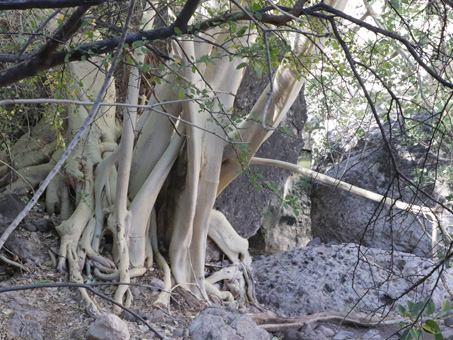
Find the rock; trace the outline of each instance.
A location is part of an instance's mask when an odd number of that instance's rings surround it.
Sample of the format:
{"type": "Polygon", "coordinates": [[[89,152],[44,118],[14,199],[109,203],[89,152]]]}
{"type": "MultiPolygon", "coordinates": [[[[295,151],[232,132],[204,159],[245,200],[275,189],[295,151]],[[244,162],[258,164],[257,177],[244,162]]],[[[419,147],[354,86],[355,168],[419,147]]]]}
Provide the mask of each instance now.
{"type": "Polygon", "coordinates": [[[185,329],[183,328],[176,328],[175,330],[174,328],[173,335],[175,337],[183,337],[185,333],[185,329]]]}
{"type": "Polygon", "coordinates": [[[310,241],[306,244],[307,248],[309,246],[318,246],[322,244],[321,238],[320,237],[316,237],[310,241]]]}
{"type": "Polygon", "coordinates": [[[40,324],[38,321],[31,319],[25,317],[16,312],[11,315],[11,319],[7,330],[9,338],[14,339],[18,338],[22,339],[39,340],[43,340],[43,332],[40,324]]]}
{"type": "MultiPolygon", "coordinates": [[[[396,208],[392,209],[370,200],[337,188],[317,182],[313,187],[311,196],[312,208],[311,212],[313,237],[320,237],[326,243],[333,241],[343,243],[354,242],[370,247],[385,249],[393,249],[408,252],[417,251],[425,256],[430,255],[431,251],[431,245],[413,214],[401,211],[396,208]]],[[[390,184],[392,176],[391,169],[388,159],[388,153],[383,149],[372,149],[364,153],[351,157],[339,165],[331,168],[326,174],[332,177],[340,177],[345,182],[376,193],[385,194],[390,184]]],[[[410,202],[410,197],[406,194],[403,200],[410,202]]],[[[430,230],[428,223],[426,228],[430,230]]],[[[388,195],[393,196],[392,192],[388,195]]]]}
{"type": "Polygon", "coordinates": [[[117,316],[113,314],[101,314],[89,328],[86,337],[89,340],[130,340],[130,335],[126,323],[117,316]]]}
{"type": "MultiPolygon", "coordinates": [[[[316,181],[312,188],[311,200],[312,204],[311,216],[313,237],[319,237],[326,243],[333,241],[343,243],[354,242],[370,247],[408,252],[423,256],[431,256],[431,239],[425,234],[424,229],[430,234],[433,227],[427,220],[408,212],[389,207],[329,185],[328,186],[316,181]]],[[[434,203],[400,179],[396,180],[394,168],[389,151],[382,141],[381,133],[375,124],[371,124],[368,133],[353,145],[343,145],[345,141],[354,140],[354,137],[340,131],[330,139],[335,152],[326,154],[324,160],[318,161],[317,165],[322,173],[327,169],[327,175],[367,190],[401,200],[409,203],[434,205],[434,203]]],[[[397,129],[398,125],[395,121],[391,141],[392,152],[401,173],[415,182],[419,180],[416,176],[417,168],[426,170],[424,181],[420,186],[426,192],[438,200],[445,202],[445,197],[453,191],[448,185],[449,180],[435,169],[444,167],[447,174],[451,169],[451,163],[439,160],[424,146],[420,144],[412,145],[407,136],[403,136],[397,129]],[[431,184],[426,177],[430,171],[436,178],[436,185],[431,184]]],[[[447,156],[444,152],[440,152],[440,159],[447,156]]],[[[452,225],[447,220],[445,225],[452,225]]],[[[388,131],[388,124],[384,128],[388,131]]]]}
{"type": "MultiPolygon", "coordinates": [[[[41,241],[35,233],[28,234],[18,233],[17,230],[10,235],[5,243],[5,246],[16,255],[23,261],[29,263],[33,263],[38,264],[43,262],[47,259],[47,255],[42,253],[41,246],[41,241]]],[[[0,236],[7,227],[7,225],[0,225],[0,236]]]]}
{"type": "Polygon", "coordinates": [[[303,333],[300,332],[295,330],[289,330],[284,337],[285,340],[299,340],[303,338],[303,333]]]}
{"type": "Polygon", "coordinates": [[[334,336],[335,334],[334,330],[326,326],[322,325],[318,326],[315,330],[321,332],[325,337],[330,338],[334,336]]]}
{"type": "Polygon", "coordinates": [[[366,332],[363,336],[363,340],[380,340],[382,339],[382,335],[381,337],[379,330],[375,329],[370,329],[370,330],[366,332]]]}
{"type": "Polygon", "coordinates": [[[150,313],[146,313],[146,319],[153,323],[161,322],[165,321],[165,316],[162,310],[158,309],[157,309],[150,313]]]}
{"type": "Polygon", "coordinates": [[[448,327],[453,328],[453,312],[449,312],[445,317],[444,320],[444,324],[448,327]]]}
{"type": "MultiPolygon", "coordinates": [[[[398,314],[396,309],[399,304],[406,306],[407,300],[418,301],[429,295],[436,282],[437,274],[433,275],[392,306],[393,299],[399,296],[432,270],[434,262],[428,259],[405,253],[395,251],[391,253],[380,249],[369,248],[353,244],[325,245],[297,248],[286,252],[256,260],[252,263],[256,285],[256,293],[259,301],[283,317],[305,315],[327,311],[350,312],[352,308],[356,312],[373,312],[398,314]]],[[[450,297],[441,284],[434,291],[432,297],[437,307],[440,307],[442,300],[450,297]]],[[[446,278],[451,284],[453,279],[446,278]]]]}
{"type": "Polygon", "coordinates": [[[202,311],[191,323],[189,328],[189,332],[192,339],[203,340],[208,340],[212,339],[221,340],[263,340],[270,339],[270,335],[265,331],[257,326],[255,322],[250,317],[238,310],[228,307],[222,307],[218,305],[214,305],[202,311]]]}
{"type": "Polygon", "coordinates": [[[58,222],[54,219],[46,218],[35,221],[33,223],[36,227],[38,231],[43,232],[48,232],[55,228],[55,227],[58,222]]]}
{"type": "MultiPolygon", "coordinates": [[[[119,316],[120,316],[121,319],[132,322],[141,323],[141,321],[132,314],[125,310],[122,310],[119,316]]],[[[141,314],[140,310],[135,308],[129,308],[130,310],[138,315],[143,317],[141,314]]]]}
{"type": "MultiPolygon", "coordinates": [[[[242,237],[248,238],[255,234],[262,223],[262,217],[263,213],[279,215],[281,204],[275,194],[271,193],[267,190],[258,191],[249,178],[250,174],[242,174],[231,183],[218,197],[215,205],[216,209],[222,211],[231,224],[242,237]]],[[[260,157],[273,158],[290,162],[296,163],[303,144],[300,134],[307,118],[305,101],[302,91],[279,127],[287,129],[297,136],[291,136],[278,130],[274,131],[270,138],[263,143],[256,156],[260,157]]],[[[258,80],[253,70],[248,69],[236,97],[235,105],[237,115],[242,111],[250,112],[257,97],[259,96],[268,83],[267,77],[258,80]]],[[[257,167],[258,170],[252,172],[262,174],[267,181],[273,182],[282,189],[291,172],[273,167],[257,167]]]]}
{"type": "Polygon", "coordinates": [[[3,216],[5,223],[11,223],[24,208],[25,204],[17,195],[13,194],[7,194],[0,197],[0,215],[3,216]]]}
{"type": "MultiPolygon", "coordinates": [[[[298,215],[296,216],[293,206],[284,206],[279,202],[275,201],[270,204],[268,216],[263,220],[262,227],[257,234],[262,231],[264,242],[264,252],[268,254],[280,253],[295,247],[305,246],[312,238],[310,213],[311,207],[311,203],[309,197],[309,191],[310,185],[302,176],[296,175],[290,176],[285,184],[284,197],[289,196],[298,197],[297,205],[293,205],[298,209],[298,215]]],[[[253,248],[253,237],[249,242],[253,248]]]]}
{"type": "Polygon", "coordinates": [[[164,282],[161,280],[157,278],[152,278],[149,284],[152,290],[152,295],[155,295],[160,293],[164,288],[164,282]]]}
{"type": "Polygon", "coordinates": [[[351,339],[355,339],[355,334],[352,332],[344,331],[340,331],[340,332],[336,334],[333,338],[333,340],[342,340],[351,339]]]}

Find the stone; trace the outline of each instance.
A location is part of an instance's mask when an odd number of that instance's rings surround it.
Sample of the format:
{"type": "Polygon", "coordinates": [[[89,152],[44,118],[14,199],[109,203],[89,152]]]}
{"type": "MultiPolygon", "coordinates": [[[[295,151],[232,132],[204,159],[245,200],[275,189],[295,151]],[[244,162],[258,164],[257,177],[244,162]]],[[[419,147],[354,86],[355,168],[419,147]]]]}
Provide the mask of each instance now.
{"type": "MultiPolygon", "coordinates": [[[[419,256],[431,256],[431,239],[424,233],[431,234],[432,224],[422,217],[372,201],[330,185],[314,182],[312,189],[311,200],[312,205],[311,214],[313,237],[320,237],[325,244],[334,241],[342,243],[354,242],[370,247],[414,253],[419,256]]],[[[408,203],[428,205],[432,207],[436,204],[429,200],[418,191],[414,191],[404,180],[395,178],[395,171],[387,146],[383,143],[381,132],[375,123],[371,123],[368,128],[364,126],[360,127],[367,131],[365,135],[359,139],[348,134],[348,131],[336,131],[336,135],[329,136],[329,140],[335,152],[329,152],[317,158],[316,166],[320,172],[367,190],[401,200],[408,203]]],[[[435,186],[428,181],[421,186],[425,192],[440,201],[445,202],[445,197],[453,191],[448,178],[435,169],[445,167],[445,173],[451,172],[451,163],[441,159],[446,155],[440,151],[440,161],[422,143],[413,145],[397,128],[399,124],[392,120],[392,130],[391,147],[399,172],[416,183],[416,169],[423,168],[428,172],[436,172],[436,182],[435,186]]],[[[450,225],[447,214],[442,212],[441,221],[445,226],[450,225]]],[[[347,130],[357,131],[350,125],[347,130]]],[[[389,130],[387,122],[383,129],[389,130]]]]}
{"type": "Polygon", "coordinates": [[[319,325],[316,329],[316,331],[318,331],[322,333],[325,337],[330,338],[334,336],[335,335],[335,331],[332,329],[324,325],[319,325]]]}
{"type": "Polygon", "coordinates": [[[183,328],[175,328],[173,331],[173,336],[176,337],[183,337],[185,333],[185,329],[183,328]]]}
{"type": "Polygon", "coordinates": [[[9,323],[7,331],[9,338],[13,339],[17,338],[35,340],[43,340],[43,332],[41,327],[38,321],[24,317],[25,316],[20,314],[16,312],[11,315],[11,319],[9,323]]]}
{"type": "MultiPolygon", "coordinates": [[[[128,321],[137,323],[141,323],[141,321],[132,314],[125,310],[122,310],[119,316],[120,316],[121,319],[128,321]]],[[[135,308],[129,308],[130,310],[140,316],[142,316],[140,310],[135,308]]]]}
{"type": "Polygon", "coordinates": [[[303,338],[303,334],[301,332],[294,330],[289,330],[284,337],[285,340],[299,340],[303,338]]]}
{"type": "MultiPolygon", "coordinates": [[[[316,182],[313,186],[311,198],[312,206],[311,215],[313,237],[320,237],[323,242],[327,243],[333,241],[344,243],[360,243],[365,246],[384,249],[393,249],[408,252],[413,252],[417,249],[418,254],[431,255],[431,246],[429,238],[425,236],[416,218],[413,214],[389,207],[329,185],[316,182]]],[[[376,148],[350,158],[338,165],[332,167],[326,174],[332,177],[341,177],[342,181],[379,194],[386,194],[391,181],[392,175],[387,150],[376,148]]],[[[402,200],[410,202],[410,197],[406,194],[402,200]]],[[[392,192],[397,195],[395,191],[391,191],[388,195],[392,196],[392,192]]],[[[429,225],[424,226],[429,230],[429,225]]]]}
{"type": "Polygon", "coordinates": [[[318,246],[322,244],[321,238],[320,237],[316,237],[310,241],[305,245],[307,246],[318,246]]]}
{"type": "Polygon", "coordinates": [[[54,229],[55,229],[56,224],[60,224],[59,223],[56,219],[45,218],[33,222],[34,225],[39,232],[48,232],[54,229]]]}
{"type": "Polygon", "coordinates": [[[363,336],[363,340],[381,340],[383,339],[381,335],[380,334],[379,330],[375,329],[370,329],[370,330],[366,332],[363,336]]]}
{"type": "Polygon", "coordinates": [[[4,219],[6,223],[11,223],[17,216],[25,207],[25,203],[15,194],[7,194],[0,197],[0,214],[4,219]]]}
{"type": "MultiPolygon", "coordinates": [[[[310,184],[301,176],[296,174],[289,177],[285,184],[284,189],[283,196],[297,197],[298,201],[292,206],[285,206],[275,200],[270,204],[268,214],[262,223],[262,227],[258,232],[263,232],[264,245],[264,252],[268,254],[273,254],[283,252],[295,247],[305,246],[312,238],[310,211],[311,209],[311,204],[309,196],[309,192],[310,184]],[[294,208],[298,210],[298,215],[295,214],[294,208]]],[[[253,237],[250,242],[253,248],[253,237]]]]}
{"type": "Polygon", "coordinates": [[[161,280],[157,278],[152,278],[149,284],[152,290],[152,295],[155,295],[160,293],[163,288],[164,290],[164,282],[161,280]]]}
{"type": "Polygon", "coordinates": [[[333,338],[333,340],[342,340],[351,339],[355,339],[355,334],[353,332],[343,331],[339,331],[333,338]]]}
{"type": "MultiPolygon", "coordinates": [[[[31,263],[38,264],[44,262],[48,257],[48,255],[43,253],[41,249],[41,242],[37,235],[33,233],[25,235],[22,233],[18,233],[16,229],[8,238],[5,243],[5,246],[14,254],[18,256],[20,260],[27,263],[31,263]]],[[[4,232],[8,225],[0,225],[0,235],[4,232]]]]}
{"type": "Polygon", "coordinates": [[[129,340],[130,336],[128,328],[125,322],[123,321],[117,316],[113,314],[101,314],[89,328],[86,336],[87,340],[129,340]]]}
{"type": "Polygon", "coordinates": [[[152,323],[161,322],[165,321],[165,316],[162,310],[158,309],[157,309],[150,313],[147,313],[146,315],[147,319],[152,323]]]}
{"type": "Polygon", "coordinates": [[[444,324],[448,327],[453,328],[453,312],[451,312],[447,314],[444,319],[444,324]]]}
{"type": "MultiPolygon", "coordinates": [[[[246,172],[237,178],[220,194],[215,203],[215,207],[222,212],[231,224],[242,237],[249,238],[257,232],[263,221],[263,214],[276,214],[275,219],[279,218],[281,204],[275,194],[267,190],[258,191],[250,180],[250,173],[246,172]]],[[[256,154],[256,157],[273,158],[297,164],[298,157],[304,143],[300,136],[307,117],[307,111],[304,97],[302,92],[288,112],[287,116],[281,123],[279,127],[290,131],[294,135],[289,135],[278,129],[264,142],[256,154]]],[[[256,100],[268,83],[267,77],[258,80],[253,70],[247,69],[246,74],[237,94],[235,102],[236,115],[242,111],[250,112],[256,100]]],[[[283,188],[290,174],[288,171],[272,167],[260,167],[254,173],[261,173],[267,181],[274,182],[278,187],[283,188]]]]}
{"type": "Polygon", "coordinates": [[[203,340],[208,340],[212,339],[221,340],[263,340],[270,339],[270,335],[264,330],[258,327],[254,321],[249,316],[238,310],[230,307],[223,307],[218,305],[214,305],[202,311],[191,323],[189,329],[189,333],[192,339],[203,340]]]}
{"type": "MultiPolygon", "coordinates": [[[[437,272],[394,304],[392,300],[399,296],[431,271],[434,265],[432,260],[411,254],[394,251],[390,252],[380,249],[369,248],[352,244],[329,245],[295,248],[283,253],[258,259],[252,263],[258,301],[266,306],[282,317],[298,316],[330,311],[345,312],[351,311],[368,313],[378,311],[384,315],[388,313],[399,316],[397,309],[398,304],[406,306],[407,300],[418,301],[429,295],[437,281],[437,272]]],[[[439,309],[442,301],[450,296],[440,283],[431,295],[436,305],[439,309]]],[[[451,286],[453,281],[446,275],[447,280],[451,286]]],[[[451,273],[453,269],[446,269],[447,273],[451,273]]]]}

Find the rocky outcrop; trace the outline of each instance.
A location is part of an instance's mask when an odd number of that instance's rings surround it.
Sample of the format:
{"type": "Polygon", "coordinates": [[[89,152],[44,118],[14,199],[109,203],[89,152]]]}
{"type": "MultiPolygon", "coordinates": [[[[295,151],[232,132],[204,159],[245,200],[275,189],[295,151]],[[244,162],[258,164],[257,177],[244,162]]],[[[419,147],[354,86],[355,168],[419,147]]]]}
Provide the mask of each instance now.
{"type": "MultiPolygon", "coordinates": [[[[241,236],[248,238],[255,234],[262,223],[262,215],[270,212],[268,207],[278,205],[277,214],[281,204],[272,192],[265,190],[258,191],[248,178],[248,174],[244,173],[234,180],[222,193],[217,199],[215,206],[218,210],[222,211],[232,225],[241,236]]],[[[290,162],[296,164],[300,151],[304,145],[300,135],[307,117],[305,101],[302,92],[289,111],[286,118],[268,140],[263,144],[255,156],[269,158],[273,158],[290,162]],[[281,131],[282,128],[292,133],[290,134],[281,131]]],[[[236,97],[235,106],[237,114],[243,111],[249,112],[252,108],[255,100],[262,92],[268,82],[267,78],[258,79],[252,70],[248,70],[236,97]]],[[[279,188],[283,189],[285,183],[291,172],[280,169],[265,167],[258,167],[256,173],[261,174],[266,181],[274,182],[279,188]]]]}
{"type": "MultiPolygon", "coordinates": [[[[423,256],[431,256],[431,241],[429,237],[432,231],[432,224],[421,216],[415,216],[411,213],[377,203],[331,186],[317,182],[313,185],[311,198],[312,206],[311,215],[313,237],[319,237],[325,242],[352,242],[371,247],[408,252],[423,256]]],[[[353,146],[342,144],[340,133],[332,138],[336,154],[341,155],[332,159],[338,164],[328,167],[326,174],[356,186],[409,203],[434,207],[435,203],[422,193],[397,176],[388,150],[378,129],[374,127],[353,146]]],[[[398,166],[398,171],[416,183],[421,179],[419,187],[440,201],[445,201],[445,197],[451,193],[446,179],[443,181],[441,172],[436,170],[442,163],[429,149],[422,145],[412,143],[405,137],[393,130],[392,153],[398,166]],[[419,177],[419,169],[424,169],[424,177],[419,177]],[[436,186],[431,182],[430,177],[436,178],[436,186]]],[[[317,163],[323,170],[330,156],[317,163]]],[[[346,135],[343,140],[349,140],[346,135]]]]}
{"type": "MultiPolygon", "coordinates": [[[[283,317],[306,315],[327,311],[376,313],[384,316],[387,312],[396,313],[397,304],[406,305],[406,300],[419,301],[431,294],[436,306],[439,307],[444,298],[450,298],[441,283],[436,287],[438,277],[436,272],[419,286],[412,286],[433,270],[434,262],[426,258],[396,251],[390,252],[352,244],[330,245],[323,244],[318,246],[309,246],[302,248],[295,248],[281,254],[261,257],[253,262],[253,267],[258,301],[283,317]],[[400,296],[411,288],[407,295],[400,296]]],[[[453,280],[448,278],[450,286],[453,280]]]]}
{"type": "Polygon", "coordinates": [[[271,338],[269,334],[264,330],[258,327],[254,321],[248,316],[240,311],[230,307],[223,307],[218,305],[214,305],[203,310],[190,324],[189,332],[192,339],[203,340],[217,339],[215,340],[265,340],[271,338]]]}

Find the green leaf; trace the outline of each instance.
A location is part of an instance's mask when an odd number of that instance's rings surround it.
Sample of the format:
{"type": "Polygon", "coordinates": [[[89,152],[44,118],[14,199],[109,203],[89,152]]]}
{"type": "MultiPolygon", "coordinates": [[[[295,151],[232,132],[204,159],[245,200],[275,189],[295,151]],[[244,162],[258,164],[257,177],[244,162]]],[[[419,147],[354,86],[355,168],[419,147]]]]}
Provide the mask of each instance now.
{"type": "Polygon", "coordinates": [[[444,340],[444,338],[442,334],[439,333],[434,335],[434,340],[444,340]]]}
{"type": "Polygon", "coordinates": [[[451,310],[451,305],[449,300],[448,299],[444,299],[441,304],[441,308],[442,312],[447,313],[449,313],[451,310]]]}
{"type": "Polygon", "coordinates": [[[263,70],[258,66],[256,66],[255,69],[256,72],[259,79],[263,78],[262,77],[262,74],[263,70]]]}
{"type": "Polygon", "coordinates": [[[244,35],[248,28],[248,26],[242,26],[237,33],[238,38],[239,37],[242,37],[244,35]]]}
{"type": "Polygon", "coordinates": [[[407,329],[405,330],[404,331],[400,337],[399,340],[408,340],[412,339],[410,335],[409,334],[409,330],[407,329]]]}
{"type": "Polygon", "coordinates": [[[424,329],[428,332],[434,334],[441,333],[441,330],[439,326],[436,321],[432,320],[433,319],[428,319],[423,326],[423,330],[424,329]]]}
{"type": "Polygon", "coordinates": [[[66,54],[64,60],[65,63],[68,63],[69,62],[69,58],[72,56],[70,54],[66,54]]]}
{"type": "Polygon", "coordinates": [[[391,0],[389,1],[392,6],[397,10],[399,10],[400,6],[399,0],[391,0]]]}
{"type": "Polygon", "coordinates": [[[400,305],[398,305],[398,310],[400,314],[404,316],[406,313],[406,308],[404,306],[400,305]]]}
{"type": "Polygon", "coordinates": [[[420,302],[415,303],[412,307],[411,311],[413,315],[419,315],[421,313],[424,306],[424,302],[422,301],[418,301],[420,302]]]}
{"type": "Polygon", "coordinates": [[[52,281],[48,280],[38,280],[40,281],[35,281],[35,284],[43,284],[52,283],[52,281]]]}
{"type": "Polygon", "coordinates": [[[243,62],[239,64],[236,68],[236,69],[240,69],[245,67],[249,64],[247,62],[243,62]]]}
{"type": "Polygon", "coordinates": [[[409,332],[409,336],[413,337],[411,338],[417,340],[422,340],[423,338],[423,334],[421,330],[417,329],[411,329],[409,332]]]}
{"type": "Polygon", "coordinates": [[[180,28],[176,27],[174,27],[174,31],[177,36],[181,36],[182,34],[182,32],[180,28]]]}
{"type": "Polygon", "coordinates": [[[180,100],[184,99],[185,95],[184,92],[179,92],[178,99],[179,100],[180,100]]]}
{"type": "Polygon", "coordinates": [[[424,311],[425,316],[426,315],[430,315],[434,313],[435,311],[435,304],[431,297],[430,297],[427,305],[424,311]]]}

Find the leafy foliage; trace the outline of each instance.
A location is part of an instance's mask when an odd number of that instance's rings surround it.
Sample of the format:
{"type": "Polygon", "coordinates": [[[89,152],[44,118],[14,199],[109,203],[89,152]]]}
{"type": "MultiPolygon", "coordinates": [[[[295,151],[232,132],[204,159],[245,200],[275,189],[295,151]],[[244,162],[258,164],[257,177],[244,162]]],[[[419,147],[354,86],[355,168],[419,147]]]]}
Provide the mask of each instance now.
{"type": "Polygon", "coordinates": [[[436,320],[439,320],[451,311],[450,301],[447,299],[443,300],[441,306],[441,310],[439,313],[435,314],[436,307],[431,297],[428,297],[415,303],[411,301],[407,301],[407,307],[400,305],[398,306],[398,310],[401,315],[410,319],[410,322],[403,322],[399,324],[400,328],[405,329],[400,337],[400,340],[422,340],[424,332],[432,334],[435,340],[442,340],[444,339],[441,333],[441,330],[436,320]],[[431,317],[424,320],[422,319],[425,317],[431,317]]]}

